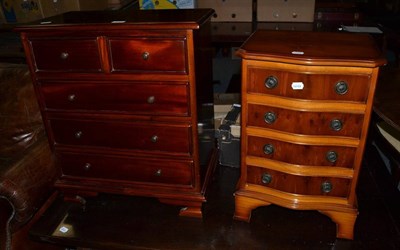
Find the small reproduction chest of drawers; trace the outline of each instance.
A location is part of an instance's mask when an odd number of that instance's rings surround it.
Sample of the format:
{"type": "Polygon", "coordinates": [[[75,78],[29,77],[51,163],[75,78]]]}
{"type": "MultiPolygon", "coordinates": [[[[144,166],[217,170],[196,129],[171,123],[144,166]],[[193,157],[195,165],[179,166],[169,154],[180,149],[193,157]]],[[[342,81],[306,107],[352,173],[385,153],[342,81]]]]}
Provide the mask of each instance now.
{"type": "Polygon", "coordinates": [[[108,193],[154,197],[165,203],[182,206],[181,215],[200,217],[202,204],[206,199],[207,188],[216,160],[215,150],[211,140],[203,139],[202,128],[213,122],[212,103],[213,99],[212,78],[212,55],[210,33],[210,18],[214,11],[210,9],[170,10],[144,11],[138,10],[91,12],[71,12],[32,24],[22,26],[17,28],[21,35],[49,139],[62,174],[55,186],[64,193],[66,199],[80,200],[86,196],[95,195],[101,192],[108,193]]]}
{"type": "Polygon", "coordinates": [[[379,67],[385,63],[384,57],[372,38],[366,34],[304,32],[296,31],[275,31],[257,30],[243,45],[237,52],[242,58],[242,83],[241,176],[235,196],[235,219],[249,221],[252,210],[258,207],[273,204],[292,209],[305,210],[316,210],[330,217],[337,225],[337,237],[353,239],[353,228],[358,213],[355,189],[361,165],[379,67]]]}

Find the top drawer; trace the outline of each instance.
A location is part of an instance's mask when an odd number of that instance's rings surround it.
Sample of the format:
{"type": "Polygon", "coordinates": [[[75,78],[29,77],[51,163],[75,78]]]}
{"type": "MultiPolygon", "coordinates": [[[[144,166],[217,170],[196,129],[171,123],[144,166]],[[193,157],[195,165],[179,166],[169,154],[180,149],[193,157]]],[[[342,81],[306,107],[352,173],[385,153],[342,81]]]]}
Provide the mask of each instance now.
{"type": "Polygon", "coordinates": [[[249,68],[248,82],[247,87],[247,92],[252,93],[270,94],[292,98],[316,100],[330,100],[347,101],[366,102],[368,95],[370,82],[370,78],[368,75],[322,74],[289,72],[272,69],[254,68],[249,68]]]}
{"type": "Polygon", "coordinates": [[[127,71],[148,72],[152,73],[156,72],[186,74],[187,70],[186,59],[186,38],[179,38],[109,38],[108,42],[110,53],[112,71],[127,71]]]}
{"type": "Polygon", "coordinates": [[[102,71],[99,49],[97,39],[93,37],[93,38],[66,39],[35,39],[30,41],[33,53],[37,71],[59,71],[82,72],[98,72],[102,71]]]}

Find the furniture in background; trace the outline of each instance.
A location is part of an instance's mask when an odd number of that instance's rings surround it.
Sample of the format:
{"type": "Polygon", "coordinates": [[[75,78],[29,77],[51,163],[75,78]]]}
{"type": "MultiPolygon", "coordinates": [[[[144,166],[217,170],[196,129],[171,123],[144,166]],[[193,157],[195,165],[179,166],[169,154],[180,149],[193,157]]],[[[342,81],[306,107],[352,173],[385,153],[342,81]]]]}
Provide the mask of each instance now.
{"type": "Polygon", "coordinates": [[[188,9],[184,10],[163,10],[151,11],[131,10],[115,12],[73,12],[17,28],[21,35],[38,98],[50,144],[55,153],[58,165],[62,170],[62,175],[55,185],[64,195],[67,200],[82,201],[85,197],[105,193],[156,197],[164,203],[182,206],[181,215],[202,217],[202,205],[206,200],[207,190],[217,159],[213,138],[203,137],[202,130],[213,126],[212,55],[210,29],[211,9],[188,9]]]}
{"type": "Polygon", "coordinates": [[[252,210],[258,207],[274,204],[292,209],[307,210],[317,210],[331,218],[337,225],[337,237],[352,239],[354,224],[358,213],[355,190],[366,141],[375,88],[379,69],[386,61],[372,38],[366,34],[271,31],[260,30],[255,32],[237,52],[243,58],[242,65],[241,175],[238,189],[235,194],[235,218],[249,222],[252,210]]]}
{"type": "Polygon", "coordinates": [[[373,109],[373,116],[371,122],[369,142],[377,148],[387,168],[387,171],[391,177],[388,181],[395,188],[400,191],[400,104],[399,100],[400,88],[400,71],[398,67],[389,66],[381,71],[375,95],[373,109]]]}
{"type": "MultiPolygon", "coordinates": [[[[27,65],[22,64],[0,63],[0,181],[0,249],[22,249],[19,247],[32,247],[28,249],[36,249],[27,239],[29,224],[30,220],[52,194],[54,182],[59,175],[59,171],[54,165],[54,158],[49,147],[40,112],[33,87],[31,77],[27,65]]],[[[41,249],[39,245],[37,249],[41,249]]]]}
{"type": "Polygon", "coordinates": [[[72,11],[85,11],[108,10],[118,10],[128,8],[139,8],[138,0],[71,0],[67,1],[57,0],[33,0],[29,1],[25,0],[0,0],[0,23],[17,24],[26,23],[43,19],[49,17],[72,11]]]}

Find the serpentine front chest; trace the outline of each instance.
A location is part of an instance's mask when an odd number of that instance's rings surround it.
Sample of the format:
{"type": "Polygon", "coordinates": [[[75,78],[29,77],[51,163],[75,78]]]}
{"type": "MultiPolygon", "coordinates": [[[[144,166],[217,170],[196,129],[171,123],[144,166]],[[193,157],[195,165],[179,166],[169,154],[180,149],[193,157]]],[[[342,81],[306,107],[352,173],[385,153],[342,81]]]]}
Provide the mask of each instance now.
{"type": "Polygon", "coordinates": [[[293,31],[274,31],[258,30],[245,42],[238,52],[242,59],[242,81],[241,176],[238,189],[235,194],[235,219],[249,221],[253,208],[273,204],[292,209],[309,210],[317,210],[331,218],[337,225],[337,237],[352,239],[354,224],[358,213],[355,190],[363,156],[373,99],[379,68],[386,62],[371,36],[364,34],[305,32],[293,31]]]}

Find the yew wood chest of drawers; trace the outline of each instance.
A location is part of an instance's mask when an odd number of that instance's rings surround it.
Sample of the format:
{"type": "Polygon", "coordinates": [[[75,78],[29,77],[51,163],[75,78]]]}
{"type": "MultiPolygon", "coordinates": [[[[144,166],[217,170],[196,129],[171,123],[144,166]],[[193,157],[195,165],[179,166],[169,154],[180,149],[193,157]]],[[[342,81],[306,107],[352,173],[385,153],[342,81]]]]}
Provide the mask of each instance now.
{"type": "Polygon", "coordinates": [[[352,238],[354,224],[358,213],[356,195],[355,191],[365,145],[373,98],[379,67],[385,63],[380,50],[376,47],[373,39],[365,34],[304,32],[288,31],[272,31],[258,30],[243,44],[238,53],[242,58],[242,81],[241,176],[235,196],[235,219],[249,221],[252,210],[258,207],[273,204],[292,209],[307,210],[316,210],[330,217],[337,225],[337,238],[352,238]]]}
{"type": "Polygon", "coordinates": [[[50,142],[57,159],[57,166],[62,169],[62,175],[55,186],[64,193],[66,199],[79,199],[102,192],[155,197],[165,203],[183,206],[182,215],[201,216],[201,208],[206,199],[206,191],[216,160],[212,139],[203,140],[199,128],[199,123],[203,127],[213,123],[212,103],[213,99],[212,78],[212,54],[210,34],[210,18],[213,13],[212,9],[181,10],[94,12],[72,12],[33,24],[19,27],[24,47],[50,142]]]}

